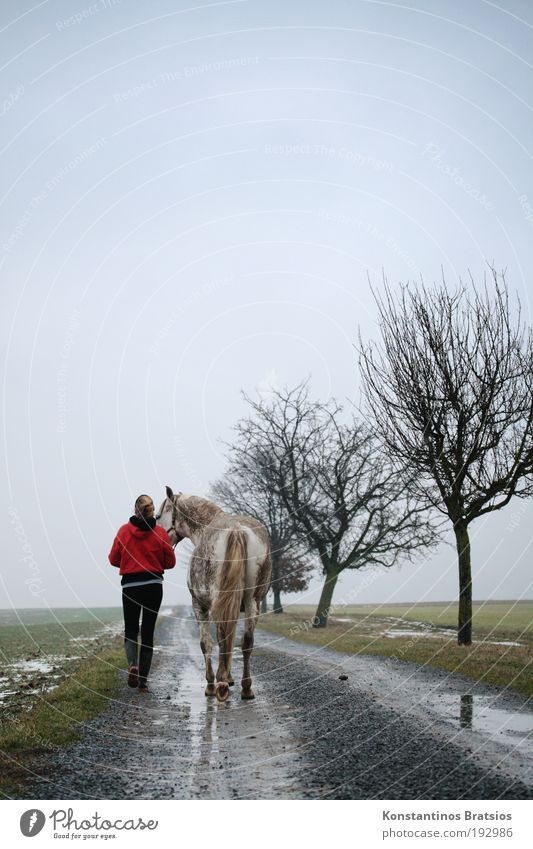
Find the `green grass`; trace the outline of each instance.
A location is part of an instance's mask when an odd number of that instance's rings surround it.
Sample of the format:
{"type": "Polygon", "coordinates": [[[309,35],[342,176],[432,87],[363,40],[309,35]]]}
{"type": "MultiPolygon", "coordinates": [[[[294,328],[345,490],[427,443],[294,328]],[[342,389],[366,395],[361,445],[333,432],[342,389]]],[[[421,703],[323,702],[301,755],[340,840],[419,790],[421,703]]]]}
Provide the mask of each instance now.
{"type": "Polygon", "coordinates": [[[474,644],[469,647],[458,647],[455,635],[416,636],[417,628],[408,623],[423,622],[430,627],[456,627],[457,605],[448,603],[434,604],[368,605],[340,607],[333,610],[327,629],[317,629],[310,627],[316,609],[308,606],[287,606],[283,614],[261,616],[259,626],[286,637],[343,652],[368,655],[379,655],[439,668],[479,681],[513,689],[527,696],[533,696],[533,602],[511,602],[475,603],[473,617],[474,644]],[[414,628],[411,636],[384,637],[383,631],[396,628],[414,628]],[[499,641],[522,642],[522,646],[503,646],[490,644],[499,641]],[[389,621],[387,617],[401,618],[404,623],[389,621]],[[341,617],[349,622],[338,622],[335,617],[341,617]]]}
{"type": "Polygon", "coordinates": [[[37,700],[30,709],[19,713],[0,726],[0,756],[2,767],[0,778],[0,792],[7,796],[20,791],[25,778],[34,770],[39,771],[45,763],[46,754],[58,747],[67,745],[79,737],[82,723],[104,710],[120,689],[119,670],[126,668],[122,637],[115,637],[106,648],[79,664],[76,670],[53,690],[37,700]]]}

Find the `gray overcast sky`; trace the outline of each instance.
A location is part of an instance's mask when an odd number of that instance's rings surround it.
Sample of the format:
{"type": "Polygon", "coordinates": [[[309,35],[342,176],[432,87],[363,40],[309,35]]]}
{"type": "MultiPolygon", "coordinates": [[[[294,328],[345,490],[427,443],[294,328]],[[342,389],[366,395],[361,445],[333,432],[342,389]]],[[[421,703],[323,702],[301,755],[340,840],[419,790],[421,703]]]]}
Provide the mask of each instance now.
{"type": "MultiPolygon", "coordinates": [[[[245,409],[239,390],[264,392],[310,375],[312,392],[318,397],[358,398],[355,336],[376,337],[375,315],[367,275],[379,286],[382,267],[393,285],[422,275],[428,283],[444,274],[451,284],[469,269],[480,282],[488,260],[503,268],[529,322],[533,251],[532,120],[533,6],[528,2],[414,0],[408,5],[370,0],[189,2],[112,0],[1,3],[1,211],[3,492],[2,607],[120,605],[119,578],[106,559],[116,530],[129,517],[135,496],[148,491],[159,504],[165,485],[202,495],[224,468],[222,442],[245,409]]],[[[475,598],[531,598],[531,503],[518,502],[472,526],[475,598]]],[[[358,602],[455,599],[457,582],[454,550],[444,545],[430,560],[389,571],[345,574],[336,597],[358,602]]],[[[165,580],[165,604],[188,599],[184,570],[191,548],[179,545],[179,565],[165,580]]],[[[299,601],[316,601],[319,579],[299,601]]]]}

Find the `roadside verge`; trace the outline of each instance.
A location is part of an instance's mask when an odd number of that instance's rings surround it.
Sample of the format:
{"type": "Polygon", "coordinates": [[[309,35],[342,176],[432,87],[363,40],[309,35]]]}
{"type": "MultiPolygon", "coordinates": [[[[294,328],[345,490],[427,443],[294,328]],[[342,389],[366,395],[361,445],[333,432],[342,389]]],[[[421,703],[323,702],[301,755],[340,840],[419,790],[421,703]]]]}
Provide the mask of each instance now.
{"type": "Polygon", "coordinates": [[[391,639],[375,633],[360,633],[357,621],[332,624],[325,628],[307,627],[309,618],[304,611],[279,614],[265,614],[258,619],[258,627],[295,641],[355,655],[376,655],[389,658],[398,662],[407,662],[451,672],[474,681],[510,689],[528,697],[533,696],[533,654],[530,644],[519,647],[491,642],[479,642],[467,647],[457,645],[455,636],[441,637],[424,637],[416,634],[401,636],[391,639]]]}

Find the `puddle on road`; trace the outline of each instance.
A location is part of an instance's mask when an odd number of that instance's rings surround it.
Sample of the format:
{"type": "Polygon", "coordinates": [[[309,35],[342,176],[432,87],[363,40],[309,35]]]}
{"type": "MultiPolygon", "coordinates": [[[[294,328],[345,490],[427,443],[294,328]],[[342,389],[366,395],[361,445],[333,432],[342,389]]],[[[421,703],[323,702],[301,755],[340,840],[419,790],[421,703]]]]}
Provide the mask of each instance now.
{"type": "Polygon", "coordinates": [[[190,660],[184,664],[180,677],[179,691],[171,701],[173,707],[185,703],[190,711],[188,716],[190,732],[189,740],[191,761],[187,775],[188,785],[187,798],[218,798],[219,785],[218,769],[221,759],[218,730],[218,712],[226,710],[226,704],[220,705],[212,698],[208,698],[204,695],[205,681],[203,670],[194,661],[190,660]]]}
{"type": "Polygon", "coordinates": [[[533,713],[516,712],[493,706],[495,700],[491,697],[468,694],[461,695],[440,693],[435,699],[431,701],[431,706],[447,719],[455,721],[463,728],[499,737],[503,736],[513,740],[513,745],[528,747],[533,743],[533,713]]]}
{"type": "MultiPolygon", "coordinates": [[[[205,697],[205,678],[203,658],[198,648],[196,632],[191,643],[186,623],[182,620],[179,627],[189,654],[180,670],[179,691],[171,700],[172,706],[185,703],[190,710],[188,730],[189,763],[186,775],[187,786],[183,788],[183,798],[277,798],[297,790],[287,790],[295,785],[294,764],[298,762],[298,743],[284,728],[273,721],[261,699],[261,682],[255,681],[256,700],[242,702],[240,696],[240,680],[242,676],[242,658],[237,648],[233,661],[232,671],[236,682],[227,701],[219,705],[215,697],[205,697]],[[293,758],[291,770],[287,766],[287,757],[293,758]]],[[[239,644],[241,635],[238,631],[235,643],[239,644]]]]}

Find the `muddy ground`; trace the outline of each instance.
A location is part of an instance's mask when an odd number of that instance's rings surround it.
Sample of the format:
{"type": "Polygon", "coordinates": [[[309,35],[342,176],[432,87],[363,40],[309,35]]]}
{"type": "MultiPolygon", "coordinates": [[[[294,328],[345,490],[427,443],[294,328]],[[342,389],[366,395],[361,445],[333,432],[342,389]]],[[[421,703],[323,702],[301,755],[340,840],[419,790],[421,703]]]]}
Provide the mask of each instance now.
{"type": "Polygon", "coordinates": [[[196,624],[185,607],[159,619],[149,695],[142,695],[125,684],[104,715],[85,723],[82,739],[64,750],[53,752],[30,769],[22,799],[222,799],[319,799],[323,798],[356,799],[518,799],[533,797],[533,705],[519,696],[430,669],[379,657],[350,656],[293,642],[257,629],[253,665],[255,701],[243,702],[240,698],[239,679],[242,666],[240,651],[235,651],[234,674],[237,682],[227,703],[219,705],[214,698],[205,699],[202,661],[196,624]]]}

